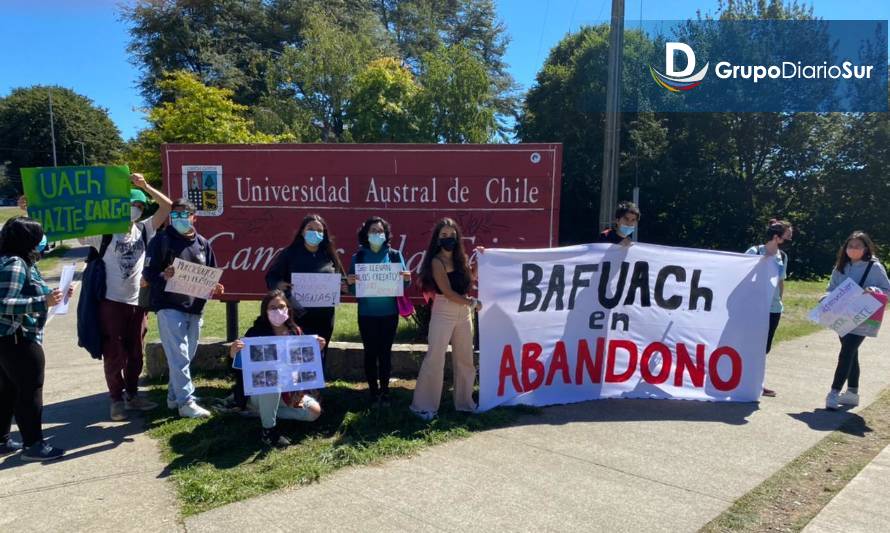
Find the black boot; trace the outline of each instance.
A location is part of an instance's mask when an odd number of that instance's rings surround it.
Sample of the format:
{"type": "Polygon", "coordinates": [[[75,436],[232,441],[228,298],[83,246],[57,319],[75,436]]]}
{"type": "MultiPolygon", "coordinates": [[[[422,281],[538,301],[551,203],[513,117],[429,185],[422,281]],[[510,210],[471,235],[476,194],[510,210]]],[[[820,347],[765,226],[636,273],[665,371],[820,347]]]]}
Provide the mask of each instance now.
{"type": "Polygon", "coordinates": [[[289,447],[292,443],[288,438],[280,434],[276,426],[268,429],[264,428],[262,430],[261,441],[266,446],[280,448],[289,447]]]}

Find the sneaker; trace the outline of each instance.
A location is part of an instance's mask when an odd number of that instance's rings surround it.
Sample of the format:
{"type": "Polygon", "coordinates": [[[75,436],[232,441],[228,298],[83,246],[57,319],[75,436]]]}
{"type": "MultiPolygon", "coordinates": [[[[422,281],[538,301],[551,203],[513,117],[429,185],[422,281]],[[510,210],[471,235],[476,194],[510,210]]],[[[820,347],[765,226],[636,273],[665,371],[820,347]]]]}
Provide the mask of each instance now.
{"type": "Polygon", "coordinates": [[[122,421],[127,419],[126,407],[124,401],[112,401],[110,408],[110,416],[111,420],[116,421],[122,421]]]}
{"type": "Polygon", "coordinates": [[[130,398],[125,398],[125,408],[128,410],[149,411],[155,409],[157,406],[157,404],[148,400],[141,396],[137,395],[130,398]]]}
{"type": "Polygon", "coordinates": [[[22,452],[21,457],[22,461],[35,462],[40,462],[53,460],[61,458],[64,454],[64,450],[52,446],[42,441],[31,446],[22,452]]]}
{"type": "Polygon", "coordinates": [[[13,453],[22,449],[24,444],[11,438],[8,437],[0,442],[0,454],[6,454],[13,453]]]}
{"type": "Polygon", "coordinates": [[[837,410],[839,406],[839,392],[837,391],[831,390],[826,397],[826,409],[831,410],[837,410]]]}
{"type": "Polygon", "coordinates": [[[262,428],[261,441],[265,446],[280,448],[289,447],[292,443],[288,438],[280,434],[275,427],[268,429],[262,428]]]}
{"type": "Polygon", "coordinates": [[[180,416],[186,418],[210,418],[211,413],[199,405],[193,400],[178,409],[180,416]]]}
{"type": "Polygon", "coordinates": [[[412,413],[419,418],[425,421],[429,421],[433,420],[436,416],[436,412],[418,410],[411,406],[409,408],[412,413]]]}
{"type": "Polygon", "coordinates": [[[853,393],[848,390],[841,393],[838,397],[838,404],[843,405],[854,407],[859,405],[859,397],[858,393],[853,393]]]}

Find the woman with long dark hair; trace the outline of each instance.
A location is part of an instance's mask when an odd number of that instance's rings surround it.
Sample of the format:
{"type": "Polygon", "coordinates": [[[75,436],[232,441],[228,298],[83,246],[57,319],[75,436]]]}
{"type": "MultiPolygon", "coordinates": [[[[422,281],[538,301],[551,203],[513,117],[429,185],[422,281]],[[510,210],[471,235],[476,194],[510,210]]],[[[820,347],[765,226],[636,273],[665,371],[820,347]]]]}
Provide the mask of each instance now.
{"type": "MultiPolygon", "coordinates": [[[[364,349],[365,371],[370,393],[369,402],[373,406],[379,403],[382,407],[390,406],[389,381],[391,369],[391,352],[398,325],[399,313],[396,297],[358,297],[358,323],[364,349]]],[[[349,271],[348,280],[351,292],[355,294],[355,272],[357,263],[366,264],[392,263],[399,265],[406,288],[410,281],[410,273],[400,252],[390,247],[391,233],[390,223],[380,217],[375,216],[367,219],[360,228],[358,234],[359,248],[353,256],[349,271]]]]}
{"type": "MultiPolygon", "coordinates": [[[[261,419],[262,429],[261,440],[266,446],[285,447],[292,443],[277,430],[277,419],[287,419],[308,422],[316,420],[321,415],[321,408],[317,400],[307,392],[299,391],[291,393],[277,393],[256,395],[249,398],[250,409],[258,413],[261,419]]],[[[283,291],[273,290],[266,294],[261,303],[259,316],[255,320],[254,325],[245,333],[244,338],[273,336],[302,335],[302,331],[293,320],[293,309],[283,291]]],[[[235,340],[230,349],[230,356],[236,359],[234,367],[240,367],[238,354],[245,346],[241,340],[235,340]]],[[[243,396],[243,376],[239,370],[236,386],[243,396]]],[[[324,339],[318,336],[321,349],[325,346],[324,339]]]]}
{"type": "Polygon", "coordinates": [[[420,280],[425,295],[432,295],[433,299],[428,338],[428,349],[421,366],[410,410],[424,420],[430,420],[436,416],[441,399],[446,348],[451,343],[454,389],[454,406],[457,411],[472,412],[477,408],[472,396],[476,376],[473,355],[472,313],[483,306],[479,300],[468,295],[474,277],[462,241],[461,229],[453,219],[444,218],[435,225],[421,268],[420,280]]]}
{"type": "MultiPolygon", "coordinates": [[[[267,288],[283,290],[293,305],[291,275],[295,273],[337,273],[345,278],[345,272],[335,246],[333,237],[329,232],[327,223],[320,215],[312,214],[304,218],[291,244],[279,254],[266,275],[267,288]]],[[[303,309],[293,304],[296,314],[295,318],[296,322],[306,334],[318,335],[324,339],[326,344],[321,356],[324,362],[327,346],[330,342],[334,327],[335,307],[313,307],[303,309]]]]}
{"type": "MultiPolygon", "coordinates": [[[[863,231],[854,231],[839,249],[835,266],[827,290],[828,294],[846,279],[851,279],[866,291],[890,294],[890,281],[884,268],[875,255],[876,248],[871,238],[863,231]]],[[[837,409],[840,405],[855,406],[859,403],[858,389],[860,373],[858,357],[858,349],[864,340],[864,327],[860,326],[841,338],[841,347],[831,388],[826,398],[826,408],[830,410],[837,409]],[[842,394],[841,391],[846,382],[847,388],[842,394]]]]}
{"type": "Polygon", "coordinates": [[[23,447],[21,458],[26,461],[46,461],[60,458],[65,452],[44,442],[42,430],[42,417],[45,356],[42,345],[44,331],[49,309],[61,302],[63,295],[58,289],[50,289],[42,278],[35,264],[48,243],[40,222],[21,215],[8,220],[0,232],[0,451],[11,452],[23,447]],[[9,436],[13,414],[23,439],[22,443],[13,442],[9,436]]]}

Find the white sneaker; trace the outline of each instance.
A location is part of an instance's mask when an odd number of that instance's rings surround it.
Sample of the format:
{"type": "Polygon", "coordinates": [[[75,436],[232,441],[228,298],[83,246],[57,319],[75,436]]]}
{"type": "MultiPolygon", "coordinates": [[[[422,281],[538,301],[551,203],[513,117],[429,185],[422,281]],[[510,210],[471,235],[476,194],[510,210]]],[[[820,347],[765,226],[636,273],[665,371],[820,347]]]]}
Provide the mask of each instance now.
{"type": "Polygon", "coordinates": [[[209,411],[200,406],[195,401],[191,401],[178,409],[180,416],[187,418],[208,418],[212,415],[209,411]]]}
{"type": "Polygon", "coordinates": [[[855,407],[859,405],[859,397],[858,393],[853,393],[848,390],[841,393],[838,397],[838,403],[842,405],[851,406],[855,407]]]}
{"type": "Polygon", "coordinates": [[[839,394],[837,391],[831,390],[826,397],[826,409],[831,410],[837,410],[839,406],[839,394]]]}

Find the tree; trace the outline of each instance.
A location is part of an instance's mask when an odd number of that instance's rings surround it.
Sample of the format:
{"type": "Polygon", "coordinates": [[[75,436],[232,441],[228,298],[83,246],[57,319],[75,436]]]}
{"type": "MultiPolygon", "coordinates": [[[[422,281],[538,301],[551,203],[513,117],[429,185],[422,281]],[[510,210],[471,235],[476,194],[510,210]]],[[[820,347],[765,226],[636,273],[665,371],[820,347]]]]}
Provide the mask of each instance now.
{"type": "Polygon", "coordinates": [[[109,164],[119,162],[124,146],[119,131],[109,117],[106,109],[94,105],[93,101],[69,89],[57,86],[34,86],[27,88],[16,88],[5,98],[0,98],[0,164],[6,163],[6,173],[16,187],[20,188],[19,169],[23,167],[52,166],[52,144],[49,111],[49,96],[52,91],[55,137],[58,165],[80,165],[85,157],[86,164],[109,164]]]}
{"type": "Polygon", "coordinates": [[[134,167],[142,171],[152,183],[160,183],[161,171],[160,148],[162,143],[268,143],[285,141],[290,139],[256,132],[253,125],[245,116],[248,108],[232,101],[232,91],[205,86],[191,73],[179,71],[168,74],[158,85],[158,91],[169,96],[171,101],[163,103],[149,111],[148,121],[151,127],[141,131],[130,146],[129,157],[134,167]]]}
{"type": "Polygon", "coordinates": [[[380,57],[385,50],[386,39],[381,27],[372,20],[362,21],[360,29],[348,31],[339,26],[329,15],[319,12],[308,14],[302,34],[303,46],[286,48],[276,62],[272,82],[273,91],[278,95],[295,99],[300,107],[308,111],[313,118],[313,125],[318,129],[318,137],[325,142],[341,142],[349,140],[346,128],[346,113],[353,91],[353,81],[373,59],[380,57]]]}
{"type": "Polygon", "coordinates": [[[410,71],[394,58],[388,57],[372,61],[354,81],[353,93],[347,113],[353,140],[360,142],[413,142],[420,139],[420,130],[415,113],[416,100],[420,90],[410,71]]]}
{"type": "Polygon", "coordinates": [[[423,137],[432,142],[461,143],[482,143],[490,140],[496,128],[493,86],[484,65],[462,44],[449,47],[442,46],[434,52],[425,53],[421,59],[420,74],[417,78],[423,90],[417,102],[417,118],[423,137]]]}

